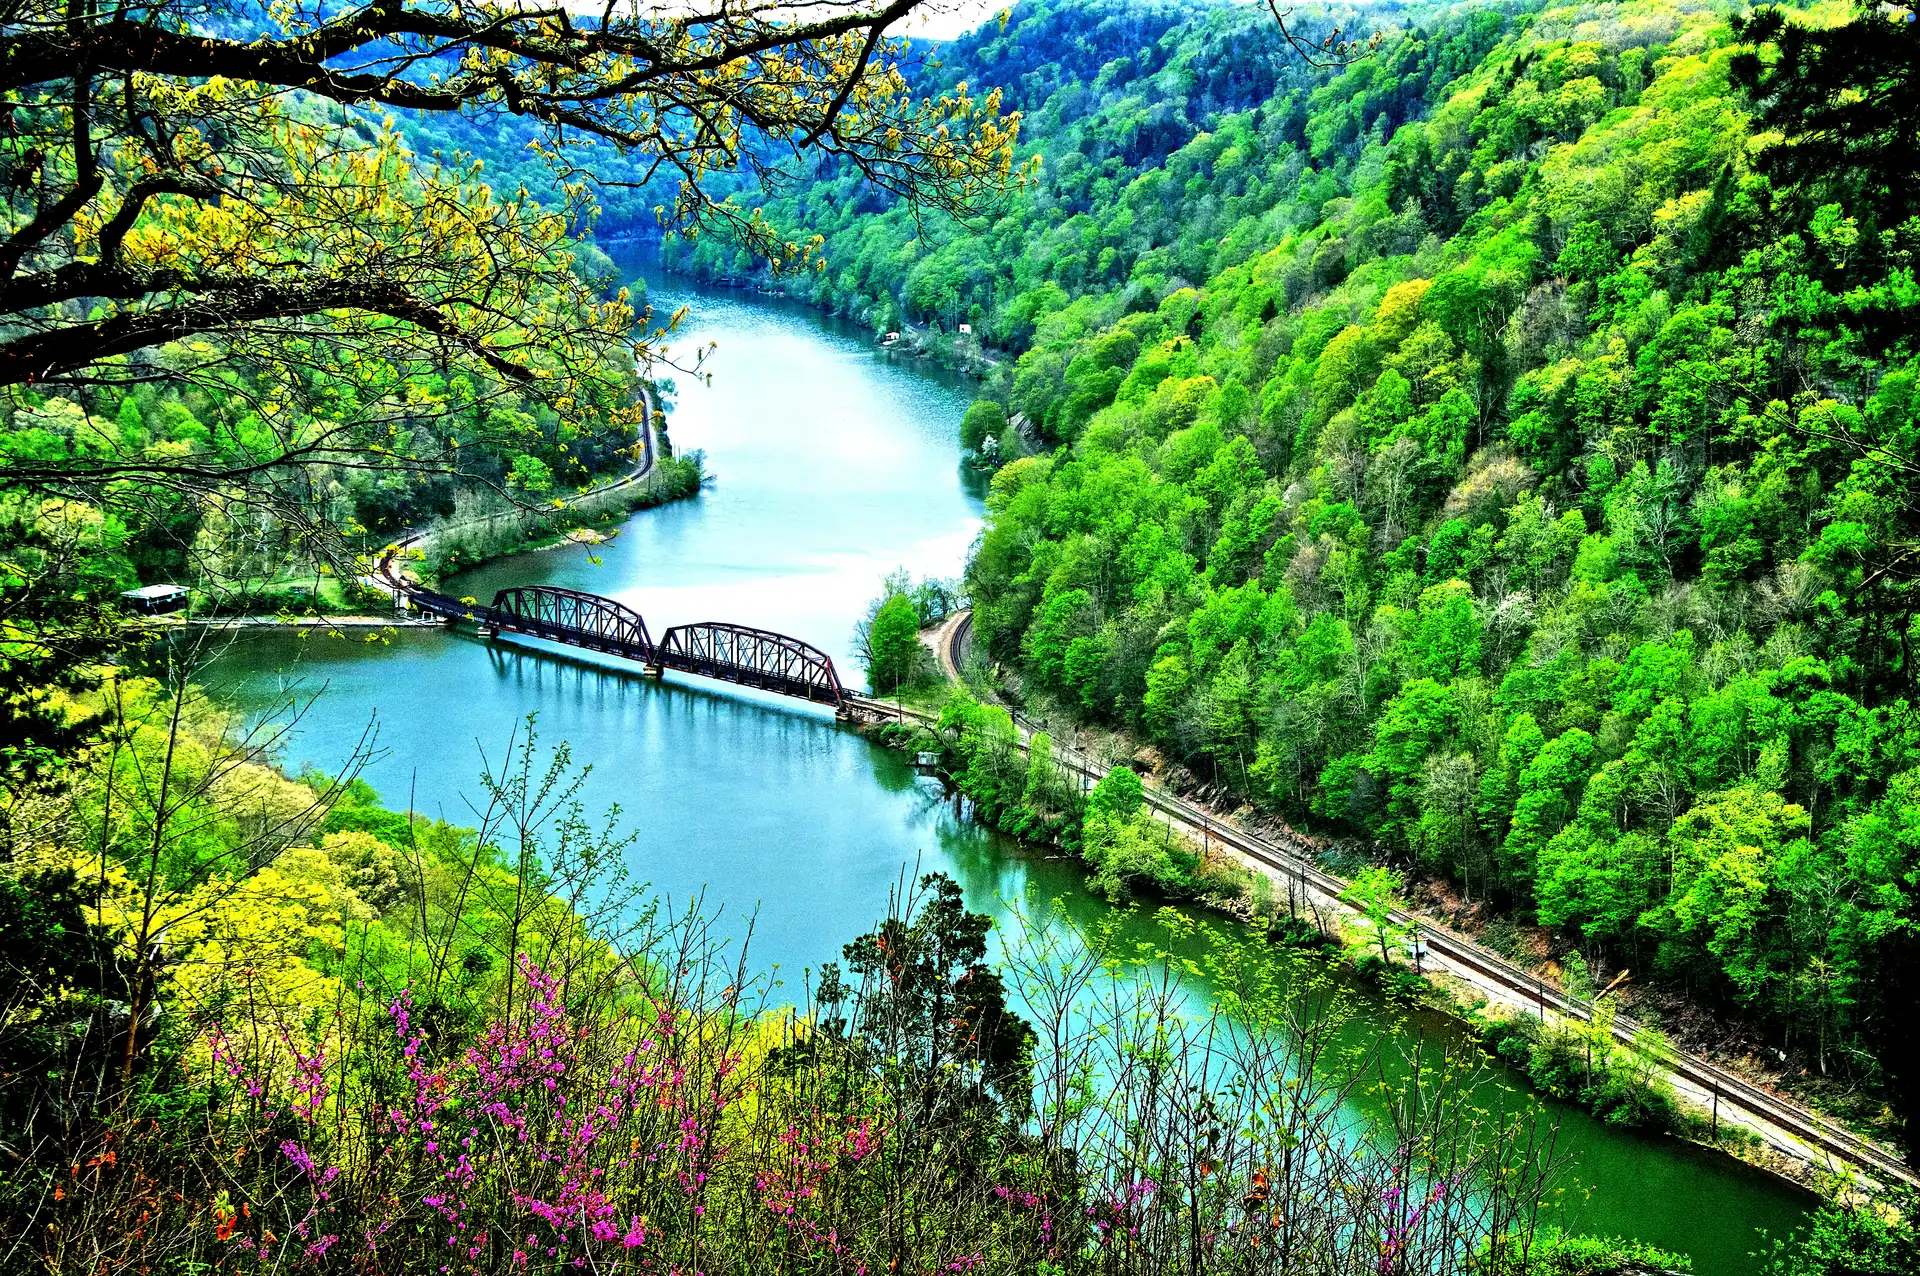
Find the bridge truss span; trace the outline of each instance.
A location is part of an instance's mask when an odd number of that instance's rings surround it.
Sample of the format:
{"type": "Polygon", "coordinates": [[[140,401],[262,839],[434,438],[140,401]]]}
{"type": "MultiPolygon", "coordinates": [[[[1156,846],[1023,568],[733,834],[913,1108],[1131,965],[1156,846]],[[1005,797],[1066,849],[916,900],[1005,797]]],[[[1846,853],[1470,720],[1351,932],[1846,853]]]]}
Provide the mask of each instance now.
{"type": "Polygon", "coordinates": [[[593,594],[552,586],[503,588],[495,596],[491,610],[498,628],[601,651],[649,663],[654,662],[654,645],[642,615],[618,601],[593,594]]]}
{"type": "Polygon", "coordinates": [[[840,704],[846,696],[830,657],[815,647],[782,634],[727,622],[702,622],[668,629],[656,647],[656,665],[823,703],[840,704]]]}
{"type": "Polygon", "coordinates": [[[482,634],[515,633],[610,654],[643,663],[655,674],[671,669],[835,706],[844,714],[851,702],[829,656],[816,647],[779,633],[727,622],[708,622],[676,626],[654,641],[641,614],[615,599],[561,587],[540,585],[505,588],[497,592],[490,606],[436,592],[399,573],[389,553],[380,570],[389,585],[414,608],[455,621],[474,621],[482,634]]]}

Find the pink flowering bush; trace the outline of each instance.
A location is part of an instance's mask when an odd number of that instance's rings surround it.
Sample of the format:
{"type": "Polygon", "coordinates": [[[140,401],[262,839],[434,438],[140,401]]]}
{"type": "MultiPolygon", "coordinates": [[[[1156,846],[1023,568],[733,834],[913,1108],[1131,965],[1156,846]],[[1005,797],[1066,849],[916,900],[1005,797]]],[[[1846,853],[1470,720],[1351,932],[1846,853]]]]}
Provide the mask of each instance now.
{"type": "MultiPolygon", "coordinates": [[[[751,1235],[754,1246],[831,1256],[846,1251],[827,1199],[882,1151],[885,1134],[872,1117],[797,1105],[782,1081],[766,1072],[765,1025],[636,994],[581,1012],[569,1007],[566,985],[523,955],[518,961],[519,1007],[455,1047],[428,1041],[412,993],[403,990],[385,1007],[383,1035],[356,1064],[332,1070],[354,1093],[330,1095],[326,1060],[313,1058],[293,1082],[292,1129],[260,1163],[263,1180],[247,1225],[228,1237],[236,1252],[272,1269],[547,1272],[695,1271],[751,1235]]],[[[262,1103],[258,1081],[238,1070],[237,1094],[262,1103]]]]}
{"type": "Polygon", "coordinates": [[[91,1162],[74,1168],[49,1204],[48,1269],[257,1273],[597,1273],[971,1276],[976,1273],[1324,1273],[1328,1276],[1452,1276],[1524,1254],[1549,1165],[1536,1116],[1466,1105],[1455,1058],[1395,1060],[1396,1085],[1376,1088],[1387,1060],[1339,1046],[1346,1020],[1340,992],[1303,964],[1217,939],[1208,967],[1218,1004],[1196,1017],[1167,954],[1122,957],[1110,934],[1032,925],[1009,945],[1005,971],[985,965],[987,920],[964,910],[953,883],[930,878],[897,916],[846,946],[846,970],[829,966],[803,1012],[747,1003],[748,976],[688,942],[631,953],[622,961],[521,953],[489,990],[483,1017],[449,1015],[441,985],[366,994],[303,1043],[209,1022],[197,1030],[208,1064],[186,1108],[109,1122],[91,1162]]]}

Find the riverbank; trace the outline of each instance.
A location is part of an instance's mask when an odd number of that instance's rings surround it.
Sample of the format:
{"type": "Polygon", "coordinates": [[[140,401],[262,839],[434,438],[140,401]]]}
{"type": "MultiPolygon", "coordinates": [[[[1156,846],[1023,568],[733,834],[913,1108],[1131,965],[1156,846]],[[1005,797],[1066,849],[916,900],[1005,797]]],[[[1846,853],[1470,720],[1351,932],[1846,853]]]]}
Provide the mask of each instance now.
{"type": "Polygon", "coordinates": [[[518,503],[461,513],[395,540],[391,553],[410,563],[421,579],[431,582],[515,554],[572,543],[598,543],[611,538],[608,532],[579,526],[587,521],[612,525],[636,511],[695,496],[706,481],[703,454],[697,450],[683,457],[672,456],[665,435],[665,413],[653,383],[643,381],[639,387],[646,414],[636,465],[627,473],[553,500],[549,509],[534,509],[518,503]]]}
{"type": "MultiPolygon", "coordinates": [[[[1430,993],[1427,1001],[1484,1037],[1522,1019],[1534,1019],[1545,1029],[1568,1027],[1591,1032],[1596,1022],[1615,1047],[1648,1057],[1690,1118],[1674,1133],[1807,1187],[1827,1188],[1836,1180],[1862,1174],[1885,1184],[1915,1186],[1920,1181],[1893,1151],[1704,1058],[1655,1044],[1643,1025],[1569,993],[1425,916],[1395,906],[1385,917],[1402,937],[1394,944],[1418,969],[1384,971],[1397,981],[1416,975],[1430,993]]],[[[1288,917],[1347,947],[1376,924],[1352,904],[1354,884],[1314,864],[1311,844],[1297,834],[1247,830],[1237,820],[1153,783],[1145,783],[1142,796],[1157,818],[1210,852],[1264,877],[1287,903],[1288,917]]],[[[965,667],[969,624],[961,613],[925,636],[951,679],[965,667]]],[[[1084,791],[1111,769],[1073,746],[1050,741],[1053,764],[1078,776],[1084,791]]],[[[867,701],[873,721],[914,722],[930,732],[940,715],[924,707],[892,701],[867,701]]],[[[1015,715],[1016,744],[1025,753],[1037,730],[1015,715]]],[[[881,738],[918,750],[918,744],[895,731],[881,738]]],[[[1222,901],[1210,902],[1244,921],[1248,916],[1222,901]]]]}
{"type": "Polygon", "coordinates": [[[305,633],[313,630],[348,629],[438,628],[448,623],[440,618],[424,618],[399,615],[387,616],[360,614],[315,614],[278,616],[256,615],[201,617],[156,617],[142,622],[144,626],[156,630],[192,628],[214,630],[266,629],[305,633]]]}
{"type": "Polygon", "coordinates": [[[664,410],[652,383],[642,382],[639,391],[647,412],[637,462],[630,471],[553,500],[548,509],[536,510],[518,504],[434,523],[403,534],[390,545],[374,569],[354,579],[328,580],[302,586],[301,607],[128,618],[128,629],[282,629],[292,631],[438,627],[444,620],[410,615],[384,574],[391,564],[411,564],[409,573],[430,582],[453,572],[517,554],[578,545],[604,545],[620,533],[615,525],[633,512],[695,495],[705,483],[704,459],[698,451],[682,459],[667,454],[664,410]],[[393,616],[367,614],[366,603],[383,595],[394,600],[393,616]],[[321,586],[339,595],[331,608],[321,586]],[[580,526],[582,521],[600,522],[603,528],[580,526]]]}
{"type": "Polygon", "coordinates": [[[666,270],[716,292],[743,293],[798,304],[829,318],[868,329],[878,352],[928,361],[943,369],[979,381],[986,381],[1004,367],[1010,369],[1022,352],[987,347],[973,331],[946,332],[935,325],[918,325],[904,319],[894,331],[880,333],[873,325],[870,312],[853,313],[821,304],[808,290],[791,290],[784,286],[788,277],[763,276],[756,278],[717,273],[683,262],[669,262],[661,258],[666,270]]]}

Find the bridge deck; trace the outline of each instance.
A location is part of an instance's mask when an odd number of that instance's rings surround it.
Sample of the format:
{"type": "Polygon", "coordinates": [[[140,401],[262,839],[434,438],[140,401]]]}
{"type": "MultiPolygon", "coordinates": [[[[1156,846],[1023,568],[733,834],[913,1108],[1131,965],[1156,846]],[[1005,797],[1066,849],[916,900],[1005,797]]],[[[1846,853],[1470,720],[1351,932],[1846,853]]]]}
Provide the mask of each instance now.
{"type": "Polygon", "coordinates": [[[847,698],[830,657],[807,644],[781,634],[723,622],[705,622],[671,628],[656,642],[651,638],[641,617],[616,601],[581,592],[541,586],[499,591],[492,606],[473,603],[395,580],[415,608],[453,620],[466,620],[497,632],[512,632],[610,654],[645,664],[655,672],[671,669],[819,703],[842,706],[847,698]]]}

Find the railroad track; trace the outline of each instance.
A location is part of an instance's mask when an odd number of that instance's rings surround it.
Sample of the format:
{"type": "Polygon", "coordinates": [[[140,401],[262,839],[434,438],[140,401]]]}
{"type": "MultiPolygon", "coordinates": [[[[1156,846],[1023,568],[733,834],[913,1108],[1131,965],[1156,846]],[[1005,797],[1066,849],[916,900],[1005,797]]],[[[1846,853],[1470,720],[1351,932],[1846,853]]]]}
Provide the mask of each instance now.
{"type": "MultiPolygon", "coordinates": [[[[1767,1125],[1804,1145],[1804,1151],[1768,1137],[1770,1146],[1804,1161],[1808,1151],[1889,1182],[1920,1187],[1920,1177],[1892,1151],[1708,1061],[1677,1051],[1662,1051],[1653,1056],[1675,1081],[1696,1092],[1690,1097],[1750,1118],[1737,1122],[1767,1137],[1767,1125]]],[[[1591,1021],[1595,1008],[1427,917],[1396,909],[1391,916],[1396,924],[1419,932],[1427,958],[1484,990],[1505,993],[1507,1000],[1581,1022],[1591,1021]]],[[[1310,847],[1289,848],[1244,830],[1199,805],[1156,786],[1147,785],[1143,797],[1157,813],[1286,878],[1334,908],[1346,908],[1340,901],[1349,883],[1310,862],[1310,847]]],[[[877,719],[911,718],[930,723],[937,715],[913,707],[853,696],[857,709],[877,719]]],[[[1105,773],[1092,760],[1055,742],[1054,762],[1093,782],[1105,773]]],[[[1612,1036],[1633,1049],[1642,1025],[1622,1014],[1611,1022],[1612,1036]]],[[[1023,745],[1029,729],[1021,723],[1023,745]]]]}
{"type": "Polygon", "coordinates": [[[965,653],[970,645],[973,623],[971,612],[970,608],[961,611],[959,619],[948,632],[946,646],[946,659],[950,669],[950,675],[959,682],[965,665],[965,653]]]}
{"type": "MultiPolygon", "coordinates": [[[[1920,1186],[1920,1177],[1891,1151],[1701,1058],[1666,1050],[1653,1056],[1673,1077],[1694,1087],[1701,1095],[1772,1124],[1816,1150],[1894,1182],[1920,1186]]],[[[1474,976],[1473,983],[1492,984],[1566,1018],[1588,1023],[1594,1015],[1592,1004],[1573,997],[1488,950],[1422,916],[1395,909],[1392,920],[1401,927],[1417,928],[1429,956],[1474,976]]],[[[1226,844],[1244,856],[1291,877],[1325,897],[1337,902],[1347,883],[1263,839],[1253,837],[1183,800],[1160,790],[1149,790],[1149,800],[1157,810],[1203,828],[1212,840],[1226,844]]],[[[1626,1015],[1617,1015],[1610,1026],[1613,1037],[1632,1048],[1642,1026],[1626,1015]]]]}

